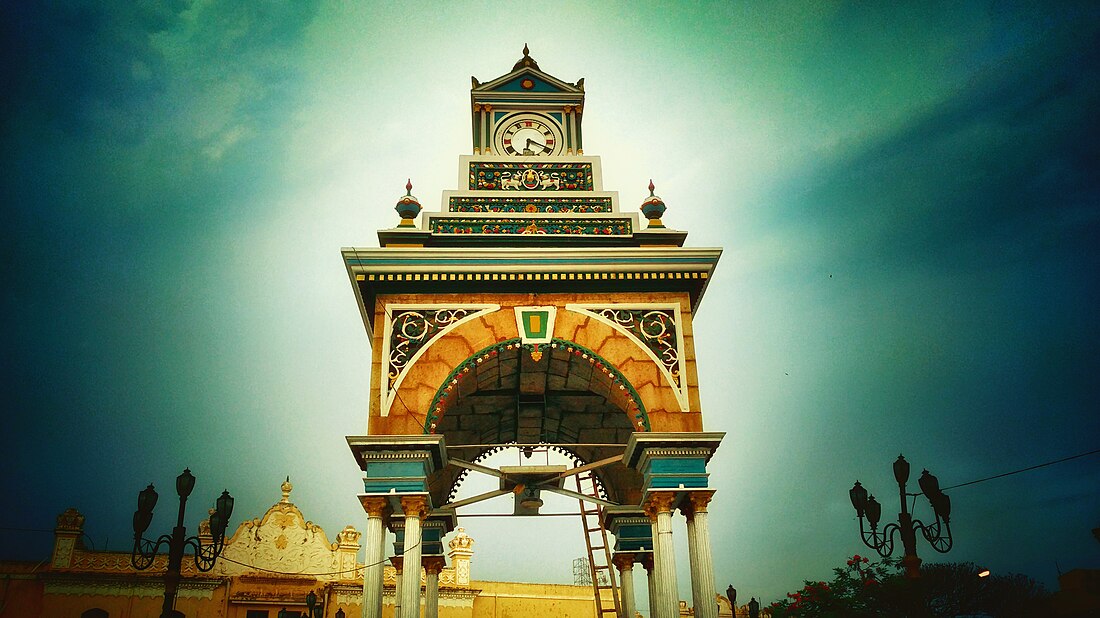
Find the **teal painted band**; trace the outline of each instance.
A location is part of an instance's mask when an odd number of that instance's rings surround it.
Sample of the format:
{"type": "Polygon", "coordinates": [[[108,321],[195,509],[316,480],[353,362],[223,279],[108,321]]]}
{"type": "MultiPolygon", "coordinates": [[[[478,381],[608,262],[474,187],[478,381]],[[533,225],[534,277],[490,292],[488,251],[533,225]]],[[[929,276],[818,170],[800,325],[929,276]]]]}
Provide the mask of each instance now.
{"type": "Polygon", "coordinates": [[[426,467],[424,462],[411,461],[412,462],[368,462],[366,465],[365,475],[370,478],[412,477],[413,478],[426,476],[427,472],[426,467]]]}
{"type": "Polygon", "coordinates": [[[426,483],[422,481],[375,480],[364,481],[364,489],[365,493],[388,493],[392,491],[404,493],[407,492],[423,492],[427,491],[426,483]]]}
{"type": "Polygon", "coordinates": [[[706,461],[704,457],[696,458],[654,458],[649,461],[645,473],[661,474],[678,473],[701,474],[706,473],[706,461]]]}
{"type": "Polygon", "coordinates": [[[681,487],[695,489],[708,487],[708,480],[706,476],[658,476],[647,478],[645,484],[648,489],[677,489],[681,487]]]}

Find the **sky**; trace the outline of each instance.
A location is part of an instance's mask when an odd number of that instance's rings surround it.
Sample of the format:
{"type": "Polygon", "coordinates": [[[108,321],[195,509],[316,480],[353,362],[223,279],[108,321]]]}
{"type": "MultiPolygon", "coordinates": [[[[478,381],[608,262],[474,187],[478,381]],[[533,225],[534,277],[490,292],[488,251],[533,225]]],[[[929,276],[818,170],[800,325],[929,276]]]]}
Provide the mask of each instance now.
{"type": "MultiPolygon", "coordinates": [[[[408,177],[425,208],[437,211],[443,190],[458,188],[458,155],[470,153],[469,76],[486,81],[509,71],[526,43],[544,71],[570,82],[586,79],[585,154],[602,157],[605,189],[619,191],[623,210],[637,210],[651,178],[668,206],[665,225],[689,232],[687,246],[725,249],[694,322],[705,430],[727,432],[709,468],[716,495],[710,510],[717,584],[770,602],[865,549],[846,492],[857,479],[882,500],[885,521],[897,510],[891,464],[899,453],[951,486],[1100,448],[1100,173],[1100,8],[1090,2],[846,3],[530,3],[236,2],[6,2],[1,7],[0,268],[5,422],[0,438],[1,554],[6,558],[47,558],[55,516],[70,506],[82,511],[93,546],[128,551],[137,491],[154,482],[163,496],[150,531],[170,531],[173,478],[188,465],[198,479],[187,521],[190,528],[224,487],[237,498],[233,525],[266,511],[289,474],[295,503],[332,536],[349,522],[363,529],[359,473],[343,438],[366,430],[370,349],[339,249],[377,246],[375,231],[399,223],[393,207],[408,177]]],[[[1100,454],[950,491],[955,547],[944,556],[918,541],[924,561],[972,561],[999,573],[1022,572],[1055,589],[1058,569],[1100,568],[1100,548],[1089,531],[1100,525],[1100,454]]],[[[573,518],[469,519],[461,522],[475,539],[474,578],[568,583],[585,546],[573,518]]],[[[682,521],[677,525],[681,598],[691,599],[682,521]]],[[[917,500],[916,517],[929,519],[928,505],[917,500]]]]}

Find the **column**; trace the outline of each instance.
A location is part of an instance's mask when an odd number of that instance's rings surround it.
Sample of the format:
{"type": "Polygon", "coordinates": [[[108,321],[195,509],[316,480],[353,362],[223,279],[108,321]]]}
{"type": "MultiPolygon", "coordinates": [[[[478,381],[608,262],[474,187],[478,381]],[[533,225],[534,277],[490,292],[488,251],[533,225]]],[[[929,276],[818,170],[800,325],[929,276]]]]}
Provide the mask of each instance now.
{"type": "Polygon", "coordinates": [[[423,559],[424,568],[426,573],[425,600],[425,618],[438,618],[438,591],[439,575],[445,565],[445,559],[441,556],[428,556],[423,559]]]}
{"type": "Polygon", "coordinates": [[[643,508],[650,519],[653,530],[654,548],[654,573],[656,584],[657,601],[654,605],[655,613],[653,618],[678,618],[679,610],[678,588],[676,578],[674,549],[671,525],[671,511],[675,496],[674,492],[657,491],[650,494],[643,508]]]}
{"type": "Polygon", "coordinates": [[[426,517],[428,508],[425,496],[418,495],[401,497],[401,504],[405,516],[403,561],[406,567],[402,579],[402,618],[420,618],[420,593],[422,544],[421,525],[422,520],[426,517]]]}
{"type": "Polygon", "coordinates": [[[482,104],[482,124],[484,137],[482,154],[493,154],[492,145],[492,131],[493,127],[492,116],[492,105],[482,104]]]}
{"type": "Polygon", "coordinates": [[[692,491],[688,495],[681,510],[687,515],[688,527],[688,546],[691,565],[692,588],[695,616],[699,618],[717,618],[716,594],[714,586],[714,569],[710,543],[707,515],[707,506],[715,491],[692,491]]]}
{"type": "Polygon", "coordinates": [[[402,612],[402,589],[403,567],[403,558],[400,556],[392,556],[390,560],[395,569],[396,574],[395,585],[394,618],[401,618],[402,612]]]}
{"type": "Polygon", "coordinates": [[[657,614],[655,609],[656,593],[656,580],[654,570],[654,565],[653,554],[650,552],[640,554],[640,560],[647,574],[647,581],[649,601],[649,615],[654,618],[657,614]]]}
{"type": "Polygon", "coordinates": [[[620,605],[623,618],[634,618],[636,613],[636,606],[633,579],[633,571],[634,557],[633,553],[621,552],[614,555],[612,562],[618,569],[620,574],[620,585],[621,601],[620,605]]]}
{"type": "Polygon", "coordinates": [[[474,154],[480,154],[480,149],[481,141],[480,137],[481,129],[481,104],[473,103],[472,108],[473,113],[472,117],[473,141],[474,145],[474,154]]]}
{"type": "Polygon", "coordinates": [[[576,144],[576,155],[583,155],[583,138],[580,126],[580,117],[582,113],[582,109],[579,105],[574,107],[573,121],[576,144]]]}
{"type": "Polygon", "coordinates": [[[362,618],[382,618],[382,604],[384,561],[384,524],[383,520],[388,504],[384,497],[365,497],[360,500],[368,516],[365,534],[365,562],[363,590],[362,618]]]}

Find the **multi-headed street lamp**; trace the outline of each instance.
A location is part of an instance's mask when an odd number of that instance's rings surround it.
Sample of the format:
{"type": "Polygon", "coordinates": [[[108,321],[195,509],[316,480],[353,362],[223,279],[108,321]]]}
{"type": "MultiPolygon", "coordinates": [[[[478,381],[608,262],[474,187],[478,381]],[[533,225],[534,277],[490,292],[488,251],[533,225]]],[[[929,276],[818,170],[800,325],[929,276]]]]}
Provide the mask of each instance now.
{"type": "Polygon", "coordinates": [[[186,537],[186,530],[183,524],[186,501],[194,487],[195,477],[186,469],[176,478],[176,489],[180,500],[177,523],[170,535],[163,535],[154,541],[143,538],[143,534],[150,524],[158,496],[152,484],[139,493],[137,509],[133,515],[134,539],[131,562],[136,569],[145,570],[152,565],[162,545],[168,547],[168,566],[165,575],[165,590],[161,618],[181,615],[172,610],[181,576],[181,568],[185,548],[190,545],[193,550],[196,567],[203,572],[211,570],[223,548],[225,532],[233,509],[233,499],[226,489],[216,501],[216,508],[210,516],[210,534],[213,542],[204,545],[198,536],[186,537]]]}
{"type": "Polygon", "coordinates": [[[916,552],[916,533],[918,529],[936,552],[945,553],[951,549],[952,541],[949,520],[951,507],[949,497],[940,490],[937,478],[924,469],[918,481],[922,494],[928,498],[936,517],[935,523],[928,525],[913,519],[907,506],[907,497],[921,495],[906,493],[905,486],[910,474],[910,465],[900,454],[893,466],[894,475],[899,487],[901,510],[898,516],[898,522],[887,523],[880,532],[877,527],[881,516],[881,506],[858,481],[849,492],[850,498],[859,519],[861,537],[864,543],[884,557],[891,555],[893,551],[895,533],[900,533],[904,551],[902,562],[908,578],[918,578],[921,561],[916,552]],[[865,514],[871,530],[865,530],[864,521],[865,514]]]}

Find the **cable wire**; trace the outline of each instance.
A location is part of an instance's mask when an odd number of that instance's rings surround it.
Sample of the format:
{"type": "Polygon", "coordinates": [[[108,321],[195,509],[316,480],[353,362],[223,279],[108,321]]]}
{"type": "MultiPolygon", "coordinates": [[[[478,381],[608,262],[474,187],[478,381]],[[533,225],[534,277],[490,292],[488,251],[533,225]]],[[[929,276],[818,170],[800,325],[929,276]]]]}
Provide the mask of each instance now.
{"type": "Polygon", "coordinates": [[[1024,472],[1048,466],[1083,457],[1095,454],[1100,453],[1100,449],[1096,449],[1091,451],[1040,464],[1035,465],[1017,470],[996,475],[943,488],[940,489],[943,491],[975,484],[1024,472]]]}

